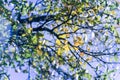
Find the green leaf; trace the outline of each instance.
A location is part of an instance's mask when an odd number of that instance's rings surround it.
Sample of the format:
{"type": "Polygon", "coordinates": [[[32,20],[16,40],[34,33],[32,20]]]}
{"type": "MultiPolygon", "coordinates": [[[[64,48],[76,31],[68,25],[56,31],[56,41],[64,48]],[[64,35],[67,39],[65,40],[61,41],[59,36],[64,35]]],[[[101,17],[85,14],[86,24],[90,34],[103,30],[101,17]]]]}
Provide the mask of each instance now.
{"type": "Polygon", "coordinates": [[[16,55],[15,57],[16,61],[21,61],[21,59],[19,55],[16,55]]]}
{"type": "Polygon", "coordinates": [[[30,58],[31,56],[30,52],[29,54],[28,52],[25,56],[26,58],[30,58]]]}
{"type": "Polygon", "coordinates": [[[105,36],[105,43],[108,39],[108,36],[105,36]]]}
{"type": "Polygon", "coordinates": [[[111,25],[111,30],[114,34],[115,37],[119,37],[119,33],[118,32],[113,25],[112,27],[111,25]]]}
{"type": "Polygon", "coordinates": [[[113,4],[109,6],[111,10],[113,10],[117,9],[117,5],[113,4]]]}
{"type": "Polygon", "coordinates": [[[112,70],[111,70],[107,72],[107,76],[108,75],[116,71],[116,69],[112,70]]]}
{"type": "Polygon", "coordinates": [[[22,11],[22,15],[27,15],[28,11],[28,9],[24,7],[22,11]]]}
{"type": "Polygon", "coordinates": [[[114,58],[115,61],[119,61],[117,60],[119,59],[117,55],[115,55],[114,58]]]}
{"type": "Polygon", "coordinates": [[[32,42],[33,44],[37,44],[37,40],[38,40],[36,35],[35,34],[32,38],[32,42]]]}
{"type": "Polygon", "coordinates": [[[18,4],[20,3],[16,0],[11,0],[10,3],[17,4],[18,4]]]}
{"type": "Polygon", "coordinates": [[[85,73],[84,76],[85,77],[89,80],[93,79],[92,78],[92,77],[89,73],[85,73]]]}
{"type": "Polygon", "coordinates": [[[120,38],[117,38],[116,41],[116,43],[120,44],[120,38]]]}
{"type": "Polygon", "coordinates": [[[117,19],[117,23],[119,26],[120,22],[120,18],[117,19]]]}

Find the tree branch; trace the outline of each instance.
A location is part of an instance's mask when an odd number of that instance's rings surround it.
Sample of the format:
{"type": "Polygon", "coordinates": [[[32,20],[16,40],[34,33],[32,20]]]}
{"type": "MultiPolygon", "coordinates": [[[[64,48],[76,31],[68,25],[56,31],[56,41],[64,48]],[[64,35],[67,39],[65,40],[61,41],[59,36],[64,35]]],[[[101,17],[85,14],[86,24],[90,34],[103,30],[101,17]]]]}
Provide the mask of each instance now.
{"type": "Polygon", "coordinates": [[[55,20],[55,15],[47,15],[37,16],[33,15],[33,16],[26,18],[22,19],[18,19],[19,22],[22,23],[29,23],[42,21],[48,21],[55,20]]]}

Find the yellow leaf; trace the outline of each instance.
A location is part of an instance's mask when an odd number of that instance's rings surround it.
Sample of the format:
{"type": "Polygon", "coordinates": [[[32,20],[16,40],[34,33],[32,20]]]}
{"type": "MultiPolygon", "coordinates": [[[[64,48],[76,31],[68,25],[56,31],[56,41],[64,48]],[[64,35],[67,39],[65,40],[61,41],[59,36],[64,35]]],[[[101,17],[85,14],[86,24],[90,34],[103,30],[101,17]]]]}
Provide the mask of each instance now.
{"type": "Polygon", "coordinates": [[[69,38],[70,36],[70,34],[66,34],[66,37],[69,38]]]}
{"type": "Polygon", "coordinates": [[[62,28],[61,31],[68,32],[68,28],[62,28]]]}
{"type": "Polygon", "coordinates": [[[96,15],[93,9],[89,9],[91,10],[88,10],[88,13],[91,15],[96,15]]]}
{"type": "Polygon", "coordinates": [[[40,49],[38,49],[36,50],[38,55],[42,55],[42,50],[40,49]]]}
{"type": "Polygon", "coordinates": [[[73,28],[73,30],[74,32],[78,30],[78,27],[77,26],[73,28]]]}
{"type": "Polygon", "coordinates": [[[78,63],[81,65],[84,63],[80,62],[78,63]]]}
{"type": "Polygon", "coordinates": [[[66,38],[66,34],[64,34],[62,35],[58,36],[61,38],[66,38]]]}
{"type": "Polygon", "coordinates": [[[90,51],[90,47],[87,46],[87,50],[90,51]]]}
{"type": "Polygon", "coordinates": [[[32,63],[33,67],[36,67],[37,66],[35,62],[32,63]]]}
{"type": "Polygon", "coordinates": [[[92,60],[92,56],[91,56],[87,58],[86,61],[91,61],[92,60]]]}
{"type": "Polygon", "coordinates": [[[52,61],[53,61],[55,57],[52,56],[50,57],[52,61]]]}
{"type": "Polygon", "coordinates": [[[85,23],[84,19],[81,23],[84,24],[85,24],[85,23]]]}
{"type": "Polygon", "coordinates": [[[87,64],[85,63],[84,63],[83,66],[85,69],[87,64]]]}
{"type": "Polygon", "coordinates": [[[30,16],[29,21],[32,21],[33,18],[31,17],[30,16]]]}
{"type": "Polygon", "coordinates": [[[22,34],[22,37],[24,37],[28,34],[22,34]]]}
{"type": "Polygon", "coordinates": [[[56,20],[56,23],[59,23],[60,21],[61,20],[56,20]]]}
{"type": "Polygon", "coordinates": [[[41,45],[38,45],[37,48],[40,49],[41,49],[41,45]]]}
{"type": "Polygon", "coordinates": [[[101,17],[102,16],[97,16],[96,15],[97,21],[100,21],[101,17]]]}
{"type": "Polygon", "coordinates": [[[89,4],[87,3],[84,5],[87,7],[89,7],[89,4]]]}
{"type": "Polygon", "coordinates": [[[80,46],[81,45],[85,44],[84,43],[83,40],[79,41],[80,46]]]}
{"type": "Polygon", "coordinates": [[[64,16],[64,20],[67,20],[69,18],[65,17],[64,16]]]}
{"type": "Polygon", "coordinates": [[[113,9],[110,13],[113,15],[116,15],[115,11],[113,9]]]}
{"type": "Polygon", "coordinates": [[[74,46],[79,46],[80,45],[78,41],[75,41],[74,44],[74,46]]]}
{"type": "Polygon", "coordinates": [[[57,39],[56,42],[57,45],[61,45],[61,43],[59,39],[57,39]]]}
{"type": "Polygon", "coordinates": [[[72,11],[72,14],[75,15],[78,13],[76,11],[72,11]]]}
{"type": "Polygon", "coordinates": [[[36,48],[37,53],[38,55],[42,55],[42,53],[41,46],[39,44],[36,48]]]}
{"type": "Polygon", "coordinates": [[[84,56],[84,52],[80,52],[79,56],[80,55],[82,58],[84,56]]]}
{"type": "Polygon", "coordinates": [[[94,24],[95,23],[91,20],[91,22],[90,20],[88,24],[90,25],[88,26],[93,26],[94,24]]]}
{"type": "Polygon", "coordinates": [[[69,20],[67,23],[71,24],[72,22],[72,20],[69,20]]]}
{"type": "Polygon", "coordinates": [[[65,51],[69,51],[69,45],[67,44],[63,47],[65,50],[65,51]]]}
{"type": "Polygon", "coordinates": [[[69,42],[66,40],[64,40],[64,43],[67,44],[69,42]]]}
{"type": "Polygon", "coordinates": [[[75,50],[78,51],[78,48],[74,47],[75,50]]]}
{"type": "Polygon", "coordinates": [[[33,28],[28,28],[27,32],[30,33],[32,32],[33,28]]]}
{"type": "Polygon", "coordinates": [[[117,44],[120,44],[120,38],[116,38],[116,40],[115,40],[117,44]]]}
{"type": "Polygon", "coordinates": [[[82,40],[81,36],[77,37],[76,37],[78,41],[81,41],[82,40]]]}
{"type": "Polygon", "coordinates": [[[61,49],[62,48],[58,48],[57,53],[59,55],[61,55],[62,54],[61,49]]]}
{"type": "Polygon", "coordinates": [[[101,6],[100,6],[96,9],[101,10],[105,7],[101,6]]]}
{"type": "Polygon", "coordinates": [[[84,42],[82,41],[74,41],[74,46],[80,46],[84,44],[84,42]]]}
{"type": "Polygon", "coordinates": [[[57,27],[54,31],[57,32],[58,32],[58,31],[57,27]]]}
{"type": "Polygon", "coordinates": [[[78,8],[77,10],[80,14],[82,12],[82,8],[78,8]]]}

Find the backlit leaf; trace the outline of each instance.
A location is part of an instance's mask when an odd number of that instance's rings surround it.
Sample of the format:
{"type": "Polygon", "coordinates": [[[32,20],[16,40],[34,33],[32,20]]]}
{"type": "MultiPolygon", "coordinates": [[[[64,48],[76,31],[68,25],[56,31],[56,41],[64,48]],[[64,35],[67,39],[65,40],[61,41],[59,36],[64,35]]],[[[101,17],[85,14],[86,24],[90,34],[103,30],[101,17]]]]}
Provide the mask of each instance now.
{"type": "Polygon", "coordinates": [[[57,39],[56,42],[57,45],[61,45],[61,43],[59,39],[57,39]]]}
{"type": "Polygon", "coordinates": [[[58,48],[57,53],[58,55],[62,55],[62,52],[61,48],[58,48]]]}
{"type": "Polygon", "coordinates": [[[80,52],[79,56],[80,55],[82,58],[84,56],[84,52],[80,52]]]}
{"type": "Polygon", "coordinates": [[[62,48],[66,49],[64,50],[68,52],[69,50],[69,45],[67,44],[62,48]]]}
{"type": "Polygon", "coordinates": [[[66,38],[66,34],[64,34],[62,35],[58,36],[61,38],[66,38]]]}

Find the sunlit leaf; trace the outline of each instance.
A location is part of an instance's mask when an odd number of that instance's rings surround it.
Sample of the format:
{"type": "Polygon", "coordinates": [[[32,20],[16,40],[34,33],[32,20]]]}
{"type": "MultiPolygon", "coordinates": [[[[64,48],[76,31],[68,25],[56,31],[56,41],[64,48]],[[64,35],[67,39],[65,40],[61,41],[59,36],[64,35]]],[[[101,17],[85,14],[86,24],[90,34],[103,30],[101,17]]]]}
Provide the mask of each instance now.
{"type": "Polygon", "coordinates": [[[72,11],[72,14],[75,15],[78,13],[76,11],[72,11]]]}
{"type": "Polygon", "coordinates": [[[58,48],[57,53],[58,55],[62,55],[62,49],[60,48],[58,48]]]}
{"type": "Polygon", "coordinates": [[[109,12],[113,15],[116,15],[115,11],[113,11],[109,12]]]}
{"type": "Polygon", "coordinates": [[[84,42],[81,37],[76,37],[76,39],[74,41],[74,46],[81,46],[85,43],[84,42]]]}
{"type": "Polygon", "coordinates": [[[31,33],[33,28],[28,28],[28,30],[27,30],[29,34],[31,33]]]}
{"type": "Polygon", "coordinates": [[[66,34],[64,34],[62,35],[58,36],[61,38],[66,38],[66,34]]]}
{"type": "Polygon", "coordinates": [[[69,45],[67,44],[62,47],[66,50],[64,51],[67,51],[68,53],[69,49],[69,45]]]}
{"type": "MultiPolygon", "coordinates": [[[[112,70],[113,68],[118,69],[118,65],[114,66],[112,63],[118,64],[116,63],[119,62],[119,55],[118,55],[120,48],[119,49],[120,41],[119,26],[120,22],[119,15],[119,4],[112,0],[55,0],[37,0],[35,4],[33,1],[23,0],[0,0],[0,16],[4,17],[4,19],[0,19],[0,37],[1,35],[0,42],[0,56],[1,70],[8,71],[9,74],[8,66],[13,68],[11,69],[19,70],[28,74],[30,73],[29,69],[34,71],[33,77],[30,75],[29,77],[34,80],[40,80],[38,79],[46,80],[50,79],[51,80],[56,80],[56,79],[60,80],[64,79],[77,80],[93,80],[96,76],[105,79],[110,80],[111,76],[115,76],[116,73],[112,70]],[[8,30],[3,30],[2,27],[6,28],[9,26],[13,27],[9,30],[10,34],[10,37],[6,37],[9,34],[4,34],[8,30]],[[9,23],[3,20],[6,19],[11,22],[9,23]],[[3,35],[8,40],[3,40],[3,35]],[[94,71],[96,75],[92,74],[94,71]],[[6,26],[1,25],[2,23],[6,26]],[[109,64],[107,64],[110,63],[110,67],[109,64]],[[107,62],[104,61],[109,61],[107,62]]],[[[2,80],[5,78],[1,78],[4,74],[0,73],[0,80],[2,80]]],[[[6,73],[8,72],[3,72],[6,73]]]]}
{"type": "Polygon", "coordinates": [[[115,62],[116,61],[120,60],[119,59],[119,58],[116,54],[114,57],[115,62]]]}
{"type": "Polygon", "coordinates": [[[80,52],[79,56],[80,55],[82,58],[84,56],[84,52],[80,52]]]}
{"type": "Polygon", "coordinates": [[[35,50],[37,51],[37,54],[41,56],[42,54],[42,50],[40,49],[35,50]]]}
{"type": "Polygon", "coordinates": [[[120,38],[116,38],[116,43],[119,44],[120,44],[120,38]]]}
{"type": "Polygon", "coordinates": [[[84,76],[85,77],[89,80],[93,79],[92,78],[92,77],[89,73],[85,73],[84,76]]]}
{"type": "Polygon", "coordinates": [[[80,65],[84,64],[82,63],[84,62],[79,62],[80,65]]]}
{"type": "Polygon", "coordinates": [[[90,47],[88,46],[87,45],[87,50],[90,51],[90,47]]]}
{"type": "Polygon", "coordinates": [[[33,44],[37,44],[38,40],[37,34],[36,36],[35,34],[32,38],[32,40],[33,44]]]}
{"type": "Polygon", "coordinates": [[[73,31],[77,31],[78,29],[77,25],[76,27],[73,28],[73,31]]]}
{"type": "Polygon", "coordinates": [[[92,60],[92,56],[91,56],[87,58],[86,61],[91,61],[92,60]]]}
{"type": "Polygon", "coordinates": [[[41,49],[41,45],[38,45],[36,48],[36,50],[37,54],[41,56],[43,52],[41,49]]]}
{"type": "Polygon", "coordinates": [[[56,43],[57,45],[61,45],[61,41],[58,39],[57,38],[56,43]]]}

